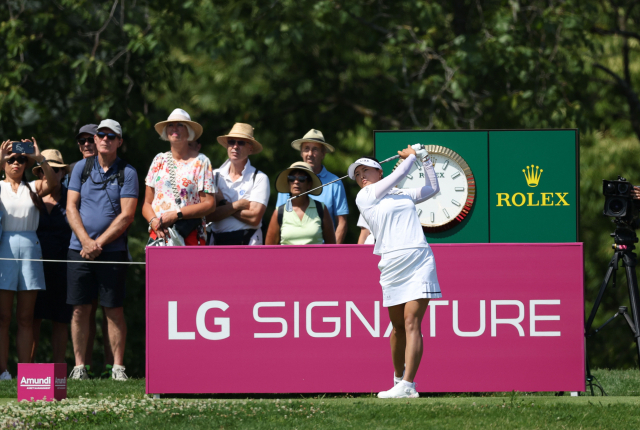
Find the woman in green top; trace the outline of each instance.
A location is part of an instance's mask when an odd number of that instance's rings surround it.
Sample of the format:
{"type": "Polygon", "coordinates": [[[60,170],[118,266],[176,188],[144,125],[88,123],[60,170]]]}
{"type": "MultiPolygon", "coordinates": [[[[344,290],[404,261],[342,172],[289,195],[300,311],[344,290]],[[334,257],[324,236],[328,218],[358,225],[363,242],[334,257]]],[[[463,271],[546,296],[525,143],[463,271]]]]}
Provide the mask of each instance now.
{"type": "MultiPolygon", "coordinates": [[[[293,211],[289,212],[284,210],[284,205],[277,208],[272,215],[265,242],[266,245],[279,245],[335,244],[336,242],[333,224],[331,217],[322,203],[311,199],[308,194],[292,200],[293,211]]],[[[310,165],[304,162],[296,162],[278,176],[276,183],[277,192],[288,193],[292,196],[296,196],[314,188],[320,187],[322,183],[312,169],[310,165]]],[[[317,196],[321,194],[322,188],[310,193],[317,196]]]]}

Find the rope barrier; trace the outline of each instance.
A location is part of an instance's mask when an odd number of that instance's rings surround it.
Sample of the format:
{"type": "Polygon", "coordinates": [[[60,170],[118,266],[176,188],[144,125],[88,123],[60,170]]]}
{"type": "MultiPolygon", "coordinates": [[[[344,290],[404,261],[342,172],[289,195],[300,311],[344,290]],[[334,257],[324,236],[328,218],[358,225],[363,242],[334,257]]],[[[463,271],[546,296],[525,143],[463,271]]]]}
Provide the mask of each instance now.
{"type": "Polygon", "coordinates": [[[82,263],[105,264],[120,264],[141,265],[146,265],[146,262],[127,262],[105,261],[79,260],[55,260],[33,259],[7,258],[0,258],[0,260],[19,261],[33,261],[50,262],[73,263],[82,263]]]}

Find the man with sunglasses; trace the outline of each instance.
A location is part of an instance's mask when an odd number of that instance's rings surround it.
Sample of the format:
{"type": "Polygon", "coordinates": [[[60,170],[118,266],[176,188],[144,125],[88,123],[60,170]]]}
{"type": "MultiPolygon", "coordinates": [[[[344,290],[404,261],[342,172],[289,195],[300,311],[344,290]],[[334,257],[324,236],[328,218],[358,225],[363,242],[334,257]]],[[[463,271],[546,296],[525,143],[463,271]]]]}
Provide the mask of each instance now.
{"type": "Polygon", "coordinates": [[[215,187],[218,191],[216,195],[217,206],[214,212],[207,216],[207,221],[212,222],[213,245],[263,245],[263,237],[261,229],[262,221],[270,195],[269,178],[250,164],[249,155],[258,153],[262,151],[262,146],[253,136],[253,127],[248,124],[236,123],[228,134],[217,138],[218,142],[227,149],[228,159],[220,168],[214,171],[214,177],[217,178],[215,187]]]}
{"type": "MultiPolygon", "coordinates": [[[[312,166],[313,171],[319,178],[324,185],[339,178],[323,166],[323,161],[327,152],[333,153],[335,150],[333,146],[325,142],[322,132],[318,130],[312,129],[304,135],[302,139],[294,140],[290,145],[295,149],[299,151],[303,161],[312,166]]],[[[344,243],[347,230],[347,216],[349,212],[345,189],[342,181],[338,181],[323,187],[320,195],[311,197],[313,199],[323,203],[331,216],[335,230],[336,243],[340,244],[344,243]]],[[[277,198],[276,207],[284,205],[289,198],[289,194],[280,192],[277,198]]]]}
{"type": "MultiPolygon", "coordinates": [[[[97,149],[95,143],[95,136],[98,132],[98,125],[94,124],[86,124],[80,128],[75,138],[80,152],[84,159],[98,155],[97,149]]],[[[86,368],[90,371],[92,364],[93,347],[96,333],[96,313],[98,306],[98,302],[96,298],[92,303],[90,318],[90,328],[87,343],[87,350],[85,356],[85,360],[86,368]]],[[[113,355],[109,344],[108,325],[106,314],[103,309],[102,331],[103,335],[104,363],[107,369],[113,367],[113,355]]],[[[68,187],[71,174],[78,161],[70,164],[68,171],[69,173],[62,182],[66,189],[68,187]]]]}
{"type": "MultiPolygon", "coordinates": [[[[98,155],[80,161],[72,172],[67,199],[67,217],[73,233],[67,259],[71,261],[111,261],[120,263],[129,261],[127,246],[127,230],[133,221],[137,204],[139,188],[136,170],[117,156],[117,150],[123,143],[121,126],[118,122],[108,119],[102,121],[94,138],[98,155]]],[[[114,358],[112,376],[114,380],[127,380],[123,363],[126,334],[126,326],[123,310],[127,264],[106,264],[74,263],[68,265],[68,278],[67,303],[74,306],[72,325],[72,335],[76,365],[70,375],[69,379],[88,379],[85,363],[92,300],[98,299],[106,314],[111,348],[114,358]]]]}
{"type": "MultiPolygon", "coordinates": [[[[81,127],[75,139],[83,159],[93,156],[97,156],[97,151],[94,139],[94,137],[98,131],[98,126],[95,124],[87,124],[81,127]]],[[[72,162],[69,167],[69,172],[71,173],[78,162],[72,162]]]]}

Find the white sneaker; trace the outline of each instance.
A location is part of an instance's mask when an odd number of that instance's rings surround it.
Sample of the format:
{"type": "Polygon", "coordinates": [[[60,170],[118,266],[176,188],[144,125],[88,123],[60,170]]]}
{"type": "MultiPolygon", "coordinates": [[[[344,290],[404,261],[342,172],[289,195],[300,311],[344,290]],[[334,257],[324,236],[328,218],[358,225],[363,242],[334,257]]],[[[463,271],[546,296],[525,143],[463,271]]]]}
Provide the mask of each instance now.
{"type": "Polygon", "coordinates": [[[125,367],[121,367],[115,368],[115,365],[113,369],[112,367],[112,379],[118,381],[124,381],[128,380],[128,377],[125,372],[125,367]]]}
{"type": "Polygon", "coordinates": [[[1,374],[0,375],[0,381],[7,380],[11,380],[12,378],[11,374],[6,370],[1,374]]]}
{"type": "Polygon", "coordinates": [[[84,366],[80,367],[74,367],[68,378],[68,379],[73,380],[88,380],[89,378],[88,372],[84,366]]]}
{"type": "Polygon", "coordinates": [[[419,393],[413,388],[407,387],[404,383],[399,383],[389,390],[378,393],[378,398],[419,398],[419,393]]]}

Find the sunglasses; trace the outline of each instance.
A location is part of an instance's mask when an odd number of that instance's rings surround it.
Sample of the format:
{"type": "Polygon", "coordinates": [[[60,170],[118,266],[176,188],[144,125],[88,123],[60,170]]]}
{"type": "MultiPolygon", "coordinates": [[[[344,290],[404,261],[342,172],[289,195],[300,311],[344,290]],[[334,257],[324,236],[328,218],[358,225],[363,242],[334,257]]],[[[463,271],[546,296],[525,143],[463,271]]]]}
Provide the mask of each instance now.
{"type": "MultiPolygon", "coordinates": [[[[52,167],[52,171],[53,169],[54,173],[57,173],[62,169],[57,167],[52,167]]],[[[41,169],[37,170],[38,175],[39,174],[42,173],[44,176],[44,172],[41,169]]]]}
{"type": "Polygon", "coordinates": [[[228,146],[233,146],[236,144],[241,147],[245,145],[246,143],[245,141],[239,140],[231,140],[229,139],[227,140],[228,146]]]}
{"type": "Polygon", "coordinates": [[[16,162],[21,165],[26,163],[28,159],[27,157],[21,155],[19,156],[8,158],[6,163],[10,165],[15,163],[16,162]]]}
{"type": "Polygon", "coordinates": [[[78,141],[77,141],[79,145],[91,144],[95,144],[94,138],[80,138],[82,139],[78,139],[78,141]]]}
{"type": "Polygon", "coordinates": [[[95,134],[99,137],[97,138],[104,139],[105,137],[109,140],[113,140],[117,138],[119,136],[114,133],[109,133],[99,132],[95,134]]]}
{"type": "Polygon", "coordinates": [[[292,183],[297,179],[300,183],[304,183],[311,180],[308,176],[304,175],[288,175],[287,180],[288,178],[288,182],[292,183]]]}

